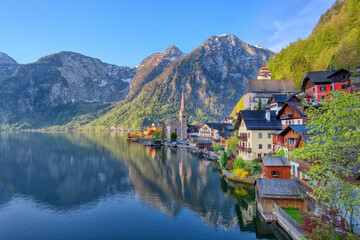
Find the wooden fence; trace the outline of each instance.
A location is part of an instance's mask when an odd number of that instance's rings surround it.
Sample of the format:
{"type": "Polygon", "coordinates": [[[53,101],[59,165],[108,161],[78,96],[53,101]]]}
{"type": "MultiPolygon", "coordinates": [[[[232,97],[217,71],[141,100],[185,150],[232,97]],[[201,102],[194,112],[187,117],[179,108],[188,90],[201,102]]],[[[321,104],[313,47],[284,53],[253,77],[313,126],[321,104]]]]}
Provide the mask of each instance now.
{"type": "Polygon", "coordinates": [[[273,203],[273,205],[274,211],[275,211],[283,218],[294,228],[300,233],[302,234],[304,232],[299,223],[293,218],[288,214],[279,206],[275,203],[273,203]]]}

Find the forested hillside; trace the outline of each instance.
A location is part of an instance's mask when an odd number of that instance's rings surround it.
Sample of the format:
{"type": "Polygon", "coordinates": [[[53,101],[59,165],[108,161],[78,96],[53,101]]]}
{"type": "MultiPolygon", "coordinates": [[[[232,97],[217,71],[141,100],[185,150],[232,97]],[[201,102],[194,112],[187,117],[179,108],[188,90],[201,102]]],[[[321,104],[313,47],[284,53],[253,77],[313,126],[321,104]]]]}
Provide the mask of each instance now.
{"type": "Polygon", "coordinates": [[[295,79],[299,87],[305,73],[309,71],[316,71],[327,70],[331,64],[335,69],[344,68],[353,70],[355,66],[360,65],[360,0],[343,0],[337,2],[325,13],[321,16],[318,23],[309,37],[306,40],[300,39],[294,42],[277,54],[269,61],[268,66],[273,74],[273,79],[295,79]]]}

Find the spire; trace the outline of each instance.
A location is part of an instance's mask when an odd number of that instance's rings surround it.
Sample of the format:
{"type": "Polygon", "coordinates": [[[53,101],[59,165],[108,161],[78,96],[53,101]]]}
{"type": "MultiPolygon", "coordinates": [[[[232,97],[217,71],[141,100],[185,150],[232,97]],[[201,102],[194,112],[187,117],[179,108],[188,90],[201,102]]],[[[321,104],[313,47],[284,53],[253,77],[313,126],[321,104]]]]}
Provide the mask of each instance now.
{"type": "Polygon", "coordinates": [[[181,107],[180,111],[182,112],[186,111],[185,105],[184,90],[182,90],[182,94],[181,107]]]}

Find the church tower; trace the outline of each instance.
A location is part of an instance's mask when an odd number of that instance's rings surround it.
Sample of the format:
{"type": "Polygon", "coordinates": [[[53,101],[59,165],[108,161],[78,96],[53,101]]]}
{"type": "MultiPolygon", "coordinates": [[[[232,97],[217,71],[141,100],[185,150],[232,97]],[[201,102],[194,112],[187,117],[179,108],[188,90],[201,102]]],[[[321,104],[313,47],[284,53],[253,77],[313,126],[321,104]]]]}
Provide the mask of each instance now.
{"type": "Polygon", "coordinates": [[[182,91],[181,108],[180,107],[179,117],[179,121],[181,126],[180,129],[180,134],[179,138],[182,139],[188,138],[187,137],[187,112],[185,106],[185,104],[184,91],[182,91]]]}

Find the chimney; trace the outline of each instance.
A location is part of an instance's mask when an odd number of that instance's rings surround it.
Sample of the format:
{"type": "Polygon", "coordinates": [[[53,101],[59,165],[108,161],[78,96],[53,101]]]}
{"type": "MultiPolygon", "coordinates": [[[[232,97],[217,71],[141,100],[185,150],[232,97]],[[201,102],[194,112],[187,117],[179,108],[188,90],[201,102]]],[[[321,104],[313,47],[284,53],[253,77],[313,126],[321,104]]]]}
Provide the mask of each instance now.
{"type": "Polygon", "coordinates": [[[270,111],[268,110],[266,110],[265,115],[266,120],[269,121],[270,121],[270,111]]]}
{"type": "Polygon", "coordinates": [[[330,65],[330,71],[333,72],[333,65],[330,65]]]}

